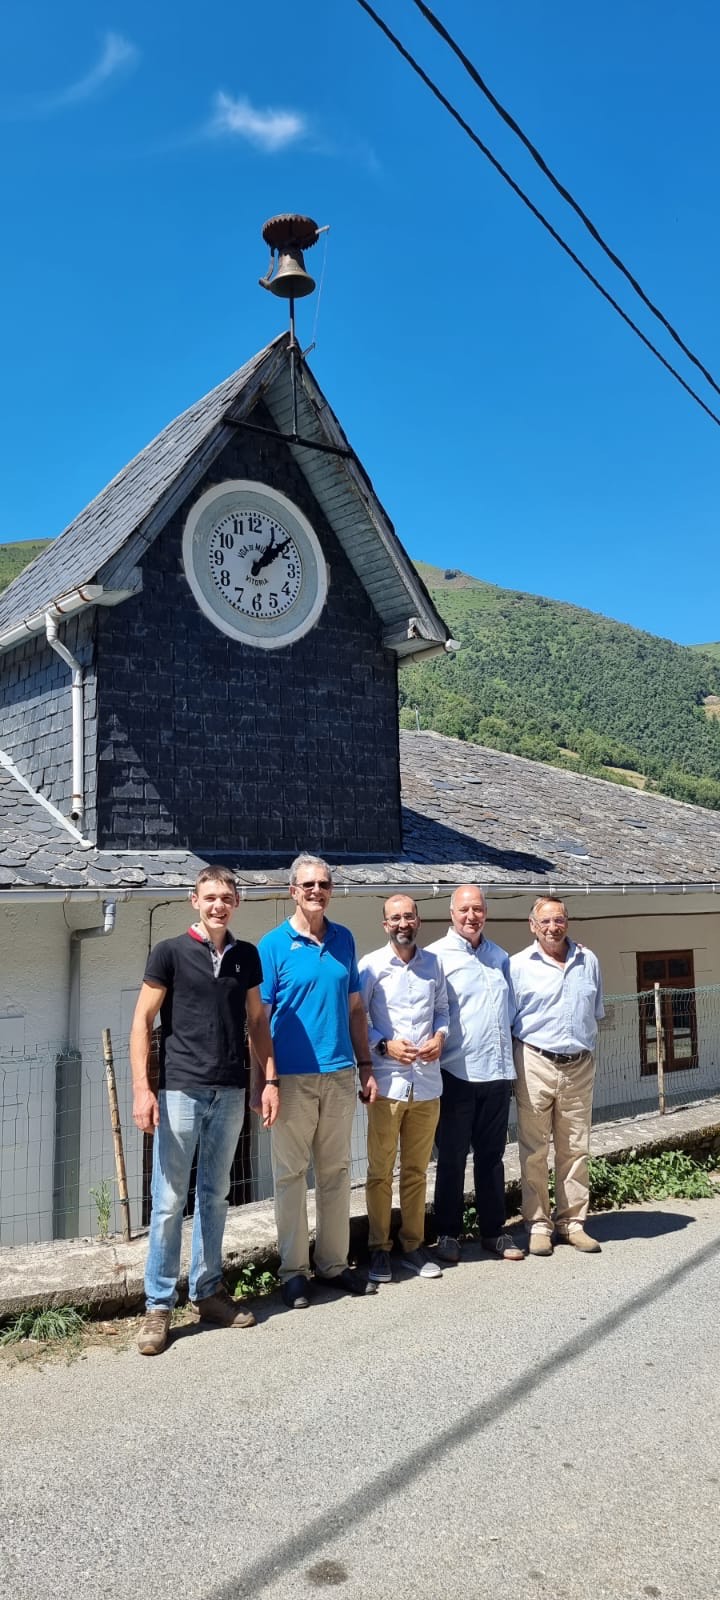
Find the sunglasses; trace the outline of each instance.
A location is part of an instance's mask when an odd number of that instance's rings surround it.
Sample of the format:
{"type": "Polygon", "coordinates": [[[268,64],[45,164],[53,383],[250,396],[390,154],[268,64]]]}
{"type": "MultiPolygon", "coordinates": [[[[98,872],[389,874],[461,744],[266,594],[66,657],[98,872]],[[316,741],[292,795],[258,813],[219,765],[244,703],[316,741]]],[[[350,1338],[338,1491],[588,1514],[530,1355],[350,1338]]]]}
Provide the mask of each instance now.
{"type": "Polygon", "coordinates": [[[300,890],[307,890],[315,888],[325,891],[329,891],[332,887],[331,880],[324,878],[315,880],[307,880],[296,884],[295,887],[300,890]]]}

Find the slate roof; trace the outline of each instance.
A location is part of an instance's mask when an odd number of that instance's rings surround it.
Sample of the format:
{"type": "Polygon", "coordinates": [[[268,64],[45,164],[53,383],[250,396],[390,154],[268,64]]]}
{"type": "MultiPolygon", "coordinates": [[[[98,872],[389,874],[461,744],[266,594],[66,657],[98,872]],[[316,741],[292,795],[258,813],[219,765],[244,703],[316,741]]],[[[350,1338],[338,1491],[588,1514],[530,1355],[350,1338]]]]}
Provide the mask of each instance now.
{"type": "MultiPolygon", "coordinates": [[[[475,879],[497,890],[594,889],[627,886],[720,886],[720,814],[430,733],[401,733],[404,851],[396,860],[339,861],[335,876],[338,889],[409,884],[444,887],[475,879]]],[[[110,853],[78,841],[76,831],[34,797],[15,772],[0,766],[0,891],[26,893],[45,888],[161,892],[187,889],[207,859],[228,861],[248,890],[285,885],[288,862],[269,858],[199,857],[189,852],[110,853]]]]}
{"type": "Polygon", "coordinates": [[[272,356],[284,347],[288,335],[283,335],[169,424],[94,498],[54,542],[14,579],[0,596],[0,631],[36,611],[63,593],[91,582],[157,505],[187,461],[217,426],[242,389],[269,364],[272,356]]]}
{"type": "MultiPolygon", "coordinates": [[[[9,646],[12,631],[34,617],[39,628],[44,609],[63,596],[97,582],[119,592],[136,583],[134,568],[174,510],[185,500],[261,397],[277,430],[286,436],[293,428],[293,398],[288,350],[289,335],[285,333],[169,424],[0,595],[0,649],[9,646]]],[[[299,436],[322,447],[314,450],[292,442],[290,449],[358,575],[384,625],[383,641],[400,656],[443,648],[449,632],[373,490],[372,484],[306,363],[298,359],[296,399],[299,436]]]]}

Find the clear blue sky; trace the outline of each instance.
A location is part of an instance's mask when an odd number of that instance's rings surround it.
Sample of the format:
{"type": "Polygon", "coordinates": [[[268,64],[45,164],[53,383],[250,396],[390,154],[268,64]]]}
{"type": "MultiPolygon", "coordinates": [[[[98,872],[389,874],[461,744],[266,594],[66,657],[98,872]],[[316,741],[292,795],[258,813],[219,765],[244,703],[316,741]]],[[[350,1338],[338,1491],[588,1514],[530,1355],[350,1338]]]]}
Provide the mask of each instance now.
{"type": "MultiPolygon", "coordinates": [[[[672,381],[577,272],[351,0],[280,0],[219,6],[127,0],[113,11],[94,0],[27,2],[6,10],[0,82],[4,235],[2,275],[4,413],[0,540],[53,536],[169,420],[270,340],[285,324],[284,307],[256,286],[267,262],[261,223],[277,211],[299,210],[331,225],[322,293],[298,307],[300,340],[318,339],[310,362],[411,554],[507,586],[572,601],[686,643],[720,638],[717,598],[720,431],[672,381]]],[[[720,382],[720,117],[717,94],[720,16],[714,0],[617,0],[598,8],[567,0],[436,0],[435,9],[646,288],[720,382]]],[[[711,405],[720,403],[614,273],[409,0],[374,0],[379,10],[541,207],[711,405]]],[[[322,241],[306,262],[315,275],[323,265],[322,241]]]]}

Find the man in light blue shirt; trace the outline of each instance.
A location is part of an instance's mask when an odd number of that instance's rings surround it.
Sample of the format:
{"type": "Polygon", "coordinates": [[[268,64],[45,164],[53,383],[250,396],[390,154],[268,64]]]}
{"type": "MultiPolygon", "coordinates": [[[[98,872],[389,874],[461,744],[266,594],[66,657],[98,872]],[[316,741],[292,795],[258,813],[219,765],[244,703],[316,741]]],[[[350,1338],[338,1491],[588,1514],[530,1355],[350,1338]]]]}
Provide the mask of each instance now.
{"type": "Polygon", "coordinates": [[[553,1137],[556,1182],[555,1229],[558,1239],[586,1253],[597,1253],[601,1247],[584,1229],[589,1203],[588,1166],[597,1025],[604,1015],[602,979],[596,955],[568,938],[568,914],[564,903],[553,895],[537,899],[529,916],[534,943],[511,959],[511,974],[516,1006],[513,1028],[517,1080],[518,1136],[522,1183],[522,1208],[532,1255],[550,1256],[554,1247],[548,1183],[548,1150],[553,1137]]]}
{"type": "Polygon", "coordinates": [[[437,958],[416,945],[420,922],[415,900],[399,893],[388,898],[383,909],[383,924],[389,942],[359,960],[361,991],[369,1021],[368,1031],[378,1098],[368,1105],[368,1168],[366,1190],[371,1260],[369,1279],[379,1283],[390,1282],[392,1180],[399,1141],[400,1149],[401,1268],[423,1278],[442,1277],[441,1269],[424,1248],[427,1171],[439,1115],[442,1080],[439,1062],[448,1028],[448,1006],[445,979],[437,958]]]}
{"type": "Polygon", "coordinates": [[[506,1230],[505,1186],[503,1161],[515,1068],[513,1064],[511,1029],[514,1008],[507,953],[483,935],[487,911],[484,893],[477,885],[464,885],[454,891],[450,905],[451,926],[446,935],[427,948],[439,958],[446,978],[449,1006],[449,1030],[442,1060],[443,1091],[437,1136],[438,1152],[434,1206],[438,1237],[437,1255],[449,1264],[459,1261],[463,1221],[465,1168],[470,1147],[473,1152],[475,1203],[483,1246],[503,1260],[522,1260],[525,1254],[506,1230]]]}

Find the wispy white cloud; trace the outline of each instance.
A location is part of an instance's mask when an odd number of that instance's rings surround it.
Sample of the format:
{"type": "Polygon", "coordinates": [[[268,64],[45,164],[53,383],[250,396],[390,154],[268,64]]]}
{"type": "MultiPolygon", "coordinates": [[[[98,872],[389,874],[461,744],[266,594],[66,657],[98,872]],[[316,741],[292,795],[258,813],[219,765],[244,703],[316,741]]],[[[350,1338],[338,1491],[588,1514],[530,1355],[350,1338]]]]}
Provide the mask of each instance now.
{"type": "Polygon", "coordinates": [[[91,98],[112,78],[136,65],[139,58],[137,46],[119,34],[109,31],[104,38],[100,57],[88,73],[53,96],[49,97],[47,103],[52,110],[75,104],[91,98]]]}
{"type": "Polygon", "coordinates": [[[4,116],[21,120],[44,117],[82,103],[96,97],[109,82],[135,66],[139,59],[139,52],[136,46],[122,35],[111,31],[104,35],[99,56],[94,65],[80,78],[60,89],[43,94],[30,94],[23,99],[4,108],[4,116]]]}
{"type": "Polygon", "coordinates": [[[219,90],[214,99],[214,113],[206,131],[213,136],[227,135],[240,137],[267,153],[274,153],[306,137],[309,130],[306,118],[299,112],[285,109],[255,108],[245,95],[234,98],[219,90]]]}

